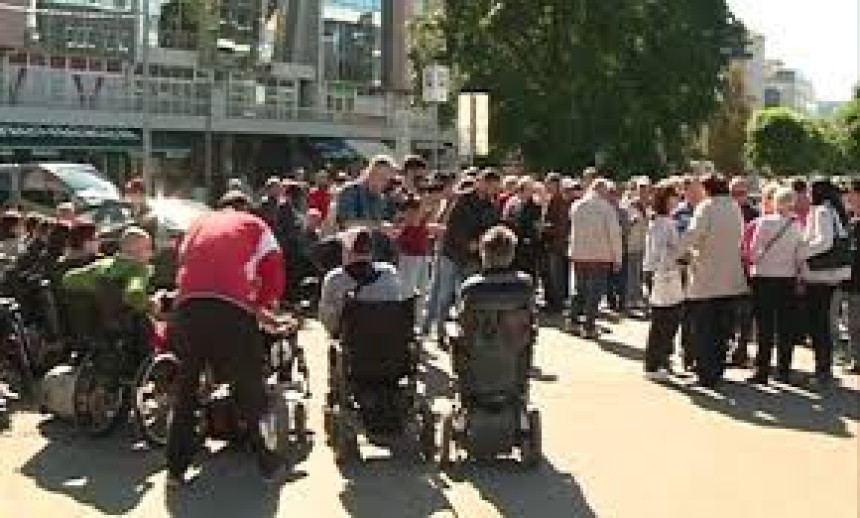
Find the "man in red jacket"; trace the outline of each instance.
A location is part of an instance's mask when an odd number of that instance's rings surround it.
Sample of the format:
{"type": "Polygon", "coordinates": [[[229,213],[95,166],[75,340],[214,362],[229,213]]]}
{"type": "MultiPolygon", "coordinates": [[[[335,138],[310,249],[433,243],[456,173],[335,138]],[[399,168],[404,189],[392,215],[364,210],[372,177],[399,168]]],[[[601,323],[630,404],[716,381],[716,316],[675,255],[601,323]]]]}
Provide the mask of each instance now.
{"type": "Polygon", "coordinates": [[[241,418],[247,424],[251,443],[264,478],[271,479],[279,466],[276,457],[265,448],[260,427],[266,404],[263,370],[265,352],[259,321],[273,320],[271,310],[283,294],[285,282],[283,254],[274,236],[264,220],[241,209],[250,205],[242,193],[228,193],[222,201],[220,210],[210,213],[192,224],[179,248],[177,283],[178,288],[175,349],[181,363],[173,419],[168,436],[167,455],[170,487],[181,484],[199,442],[194,432],[196,399],[201,371],[209,364],[216,373],[229,376],[237,397],[241,418]]]}

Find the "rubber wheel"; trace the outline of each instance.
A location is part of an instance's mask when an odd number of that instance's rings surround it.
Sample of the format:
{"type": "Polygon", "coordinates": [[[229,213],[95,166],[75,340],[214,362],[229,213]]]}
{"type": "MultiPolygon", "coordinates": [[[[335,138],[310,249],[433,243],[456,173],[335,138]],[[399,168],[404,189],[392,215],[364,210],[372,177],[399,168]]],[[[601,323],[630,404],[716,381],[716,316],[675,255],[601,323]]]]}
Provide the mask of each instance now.
{"type": "Polygon", "coordinates": [[[106,436],[113,432],[120,422],[127,414],[130,399],[128,387],[123,384],[117,372],[110,372],[100,367],[96,357],[91,353],[82,361],[73,394],[75,405],[75,419],[77,427],[85,434],[94,438],[106,436]]]}
{"type": "Polygon", "coordinates": [[[432,462],[435,454],[435,416],[428,408],[421,412],[422,416],[419,431],[419,446],[422,459],[426,462],[432,462]]]}
{"type": "Polygon", "coordinates": [[[335,457],[335,462],[340,466],[345,466],[358,458],[359,454],[357,439],[353,432],[346,425],[342,423],[340,419],[336,419],[334,423],[333,446],[335,457]]]}
{"type": "Polygon", "coordinates": [[[330,446],[333,444],[333,435],[334,431],[333,422],[333,410],[327,406],[323,408],[323,424],[324,430],[326,437],[326,444],[330,446]]]}
{"type": "Polygon", "coordinates": [[[308,416],[307,407],[302,401],[295,404],[294,420],[293,427],[296,438],[300,443],[304,443],[308,441],[309,437],[308,422],[308,416]]]}
{"type": "Polygon", "coordinates": [[[454,434],[453,419],[451,415],[446,415],[442,421],[441,430],[441,435],[439,449],[439,456],[438,460],[441,467],[449,467],[455,462],[452,454],[454,449],[454,434]]]}
{"type": "Polygon", "coordinates": [[[538,466],[542,457],[542,431],[540,415],[538,410],[533,410],[528,413],[529,430],[523,438],[520,446],[521,460],[522,467],[525,469],[533,469],[538,466]]]}
{"type": "Polygon", "coordinates": [[[146,443],[153,447],[164,447],[167,443],[167,438],[172,417],[172,410],[175,394],[175,386],[179,370],[179,362],[175,355],[168,353],[164,353],[152,358],[142,365],[135,383],[134,406],[134,415],[138,430],[146,443]]]}

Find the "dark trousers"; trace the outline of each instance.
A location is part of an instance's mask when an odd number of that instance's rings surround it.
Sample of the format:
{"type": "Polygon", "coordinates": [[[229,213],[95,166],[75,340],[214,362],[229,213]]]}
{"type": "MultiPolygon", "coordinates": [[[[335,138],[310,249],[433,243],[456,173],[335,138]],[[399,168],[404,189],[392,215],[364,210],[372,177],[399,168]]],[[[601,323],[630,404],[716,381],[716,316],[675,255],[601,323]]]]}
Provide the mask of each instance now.
{"type": "Polygon", "coordinates": [[[597,330],[596,322],[600,303],[606,295],[610,271],[611,269],[608,265],[604,268],[592,266],[581,267],[574,264],[575,286],[575,293],[571,310],[572,320],[576,323],[579,315],[583,315],[586,330],[592,332],[597,330]]]}
{"type": "Polygon", "coordinates": [[[610,272],[609,277],[608,295],[607,298],[610,308],[616,311],[625,311],[627,304],[627,257],[625,253],[623,258],[621,268],[617,271],[610,272]]]}
{"type": "Polygon", "coordinates": [[[263,339],[255,315],[227,302],[213,299],[199,299],[186,302],[177,310],[175,351],[181,364],[175,397],[174,415],[169,431],[166,455],[169,472],[175,476],[182,476],[191,462],[200,440],[195,431],[197,402],[201,373],[208,364],[217,375],[228,378],[218,380],[231,383],[241,418],[247,426],[252,448],[263,463],[264,450],[259,425],[266,403],[263,375],[264,350],[263,339]]]}
{"type": "Polygon", "coordinates": [[[652,307],[651,314],[651,324],[648,335],[645,356],[645,372],[654,372],[662,368],[669,370],[670,366],[670,358],[673,351],[674,340],[680,326],[684,311],[681,305],[669,307],[652,307]]]}
{"type": "Polygon", "coordinates": [[[835,286],[824,284],[807,284],[806,289],[806,309],[808,330],[811,337],[814,351],[816,375],[820,377],[828,377],[832,375],[833,352],[833,343],[832,328],[830,318],[831,314],[830,309],[835,290],[835,286]]]}
{"type": "Polygon", "coordinates": [[[794,278],[769,278],[760,277],[752,279],[753,301],[754,314],[757,324],[758,351],[756,357],[756,370],[758,374],[766,377],[770,375],[774,345],[777,350],[777,369],[780,374],[787,374],[791,366],[794,344],[794,334],[792,321],[796,282],[794,278]]]}
{"type": "Polygon", "coordinates": [[[754,304],[750,297],[742,297],[738,299],[736,307],[736,347],[732,354],[733,361],[740,362],[746,362],[749,357],[748,345],[752,336],[754,321],[754,304]]]}
{"type": "Polygon", "coordinates": [[[546,303],[549,309],[554,310],[561,310],[565,302],[569,296],[570,272],[570,262],[565,253],[551,250],[546,253],[545,270],[545,278],[544,282],[546,303]]]}
{"type": "Polygon", "coordinates": [[[693,308],[693,304],[689,302],[685,302],[683,306],[681,321],[681,345],[683,361],[685,368],[691,368],[695,366],[696,360],[696,341],[693,329],[694,327],[693,308]]]}
{"type": "Polygon", "coordinates": [[[696,373],[700,383],[707,386],[712,386],[721,380],[726,367],[725,362],[730,340],[735,327],[737,299],[731,297],[691,301],[692,322],[695,344],[696,373]]]}

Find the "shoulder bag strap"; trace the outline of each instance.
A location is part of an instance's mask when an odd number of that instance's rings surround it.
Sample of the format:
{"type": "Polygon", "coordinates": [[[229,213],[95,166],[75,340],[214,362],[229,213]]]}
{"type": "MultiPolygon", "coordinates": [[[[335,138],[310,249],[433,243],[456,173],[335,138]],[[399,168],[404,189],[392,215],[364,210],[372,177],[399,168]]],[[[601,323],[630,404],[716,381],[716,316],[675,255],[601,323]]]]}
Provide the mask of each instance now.
{"type": "Polygon", "coordinates": [[[785,233],[790,227],[793,222],[790,218],[783,226],[765,246],[762,250],[756,257],[753,263],[758,263],[785,233]]]}

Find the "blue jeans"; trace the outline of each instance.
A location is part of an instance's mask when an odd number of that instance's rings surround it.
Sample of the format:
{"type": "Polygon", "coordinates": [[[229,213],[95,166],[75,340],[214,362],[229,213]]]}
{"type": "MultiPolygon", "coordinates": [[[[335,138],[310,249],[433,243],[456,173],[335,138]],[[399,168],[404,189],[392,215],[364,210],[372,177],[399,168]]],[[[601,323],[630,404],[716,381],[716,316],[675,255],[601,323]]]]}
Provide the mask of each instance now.
{"type": "Polygon", "coordinates": [[[465,270],[443,255],[438,255],[434,264],[431,288],[429,298],[427,302],[427,311],[422,328],[423,333],[429,333],[431,326],[435,323],[439,332],[443,331],[444,324],[456,300],[457,295],[466,275],[465,270]]]}
{"type": "Polygon", "coordinates": [[[575,292],[572,303],[572,318],[575,324],[580,315],[584,316],[584,324],[587,331],[596,331],[596,322],[600,303],[606,295],[608,290],[610,273],[609,269],[604,270],[591,268],[577,268],[574,263],[573,267],[575,280],[574,288],[575,292]]]}

